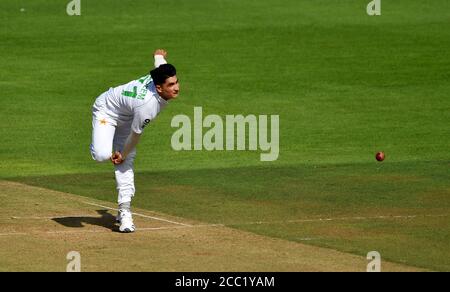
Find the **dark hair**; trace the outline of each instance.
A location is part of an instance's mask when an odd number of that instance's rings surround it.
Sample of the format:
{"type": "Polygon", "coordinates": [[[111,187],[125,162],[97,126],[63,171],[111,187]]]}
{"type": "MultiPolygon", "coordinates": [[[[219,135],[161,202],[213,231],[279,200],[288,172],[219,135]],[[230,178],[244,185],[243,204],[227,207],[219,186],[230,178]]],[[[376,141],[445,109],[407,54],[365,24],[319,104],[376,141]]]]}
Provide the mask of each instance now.
{"type": "Polygon", "coordinates": [[[150,71],[150,74],[152,78],[155,85],[161,85],[165,83],[166,79],[172,77],[176,75],[176,69],[173,65],[169,64],[164,64],[150,71]]]}

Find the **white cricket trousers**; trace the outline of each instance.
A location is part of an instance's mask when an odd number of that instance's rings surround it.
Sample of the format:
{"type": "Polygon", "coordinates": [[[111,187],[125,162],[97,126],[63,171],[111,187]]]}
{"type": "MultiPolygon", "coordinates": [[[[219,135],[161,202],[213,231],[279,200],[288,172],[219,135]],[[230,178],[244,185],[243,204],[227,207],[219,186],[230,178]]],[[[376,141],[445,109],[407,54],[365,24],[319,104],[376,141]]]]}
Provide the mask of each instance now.
{"type": "MultiPolygon", "coordinates": [[[[127,123],[116,127],[105,119],[100,119],[94,115],[92,123],[93,130],[92,135],[91,154],[93,159],[99,162],[109,161],[113,151],[122,151],[127,139],[131,132],[131,123],[127,123]]],[[[118,193],[118,204],[130,202],[135,193],[134,174],[134,161],[136,154],[136,149],[134,149],[127,157],[123,163],[119,165],[115,165],[115,175],[118,193]]]]}

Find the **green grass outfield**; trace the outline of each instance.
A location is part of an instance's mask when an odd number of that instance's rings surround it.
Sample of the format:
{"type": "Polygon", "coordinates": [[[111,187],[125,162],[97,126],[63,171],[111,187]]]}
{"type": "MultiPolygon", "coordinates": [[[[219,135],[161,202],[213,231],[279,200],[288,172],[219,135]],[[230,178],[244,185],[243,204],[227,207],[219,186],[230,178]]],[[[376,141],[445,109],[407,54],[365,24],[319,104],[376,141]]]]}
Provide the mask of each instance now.
{"type": "Polygon", "coordinates": [[[268,236],[311,243],[361,255],[376,249],[384,259],[430,269],[450,271],[450,55],[450,2],[446,0],[427,2],[416,0],[382,1],[382,16],[370,17],[365,13],[369,0],[319,1],[235,0],[82,1],[82,16],[69,18],[65,12],[68,1],[4,0],[0,2],[0,178],[13,180],[113,202],[116,198],[111,164],[96,164],[90,159],[91,107],[96,97],[111,86],[119,85],[146,74],[153,64],[152,51],[163,47],[169,51],[168,60],[177,66],[182,91],[179,99],[171,104],[146,131],[138,150],[136,166],[137,193],[134,206],[211,223],[221,223],[268,236]],[[172,116],[179,114],[193,115],[193,106],[202,106],[204,114],[280,115],[280,158],[274,162],[259,162],[259,152],[240,151],[220,152],[193,151],[175,152],[170,145],[172,116]],[[375,162],[374,155],[380,150],[386,151],[387,159],[382,163],[375,162]],[[320,218],[337,219],[332,221],[300,221],[320,218]],[[268,224],[248,224],[261,220],[268,224]]]}

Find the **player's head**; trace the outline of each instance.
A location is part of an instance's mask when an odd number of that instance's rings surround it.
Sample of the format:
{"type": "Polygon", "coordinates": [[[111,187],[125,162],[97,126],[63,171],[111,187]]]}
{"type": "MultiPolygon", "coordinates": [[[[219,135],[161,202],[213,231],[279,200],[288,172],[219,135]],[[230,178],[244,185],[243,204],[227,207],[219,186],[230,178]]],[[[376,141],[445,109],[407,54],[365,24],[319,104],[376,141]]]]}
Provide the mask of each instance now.
{"type": "Polygon", "coordinates": [[[163,99],[169,100],[177,97],[179,93],[179,85],[178,80],[176,74],[176,69],[173,65],[169,64],[163,64],[157,68],[153,69],[150,73],[158,93],[163,99]]]}

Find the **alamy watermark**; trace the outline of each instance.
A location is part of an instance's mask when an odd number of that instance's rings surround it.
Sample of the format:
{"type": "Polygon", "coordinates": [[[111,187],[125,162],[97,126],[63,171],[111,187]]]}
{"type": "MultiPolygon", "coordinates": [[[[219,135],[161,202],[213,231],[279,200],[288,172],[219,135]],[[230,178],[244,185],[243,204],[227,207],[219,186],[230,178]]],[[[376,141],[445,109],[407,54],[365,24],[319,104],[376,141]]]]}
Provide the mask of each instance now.
{"type": "Polygon", "coordinates": [[[81,0],[75,0],[71,1],[67,4],[66,11],[69,16],[75,16],[73,15],[80,16],[81,14],[81,0]]]}
{"type": "Polygon", "coordinates": [[[379,252],[375,251],[372,251],[367,254],[367,260],[369,260],[370,261],[367,266],[367,272],[381,272],[381,256],[379,252]]]}
{"type": "Polygon", "coordinates": [[[172,118],[171,126],[178,129],[173,133],[171,141],[172,148],[176,151],[198,151],[202,150],[213,151],[225,151],[244,150],[257,151],[258,149],[263,152],[260,156],[260,161],[274,161],[278,159],[279,155],[279,115],[270,115],[270,140],[269,137],[269,118],[266,114],[257,116],[253,115],[226,115],[224,119],[218,115],[208,115],[203,118],[203,111],[202,107],[194,107],[194,117],[193,122],[188,115],[178,115],[172,118]],[[205,133],[202,130],[207,129],[205,133]]]}
{"type": "Polygon", "coordinates": [[[368,15],[371,16],[377,16],[381,15],[381,0],[373,0],[367,5],[367,9],[366,10],[368,15]]]}
{"type": "Polygon", "coordinates": [[[72,251],[67,254],[66,259],[69,261],[66,268],[66,272],[81,272],[81,256],[79,252],[75,251],[72,251]]]}

